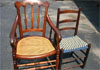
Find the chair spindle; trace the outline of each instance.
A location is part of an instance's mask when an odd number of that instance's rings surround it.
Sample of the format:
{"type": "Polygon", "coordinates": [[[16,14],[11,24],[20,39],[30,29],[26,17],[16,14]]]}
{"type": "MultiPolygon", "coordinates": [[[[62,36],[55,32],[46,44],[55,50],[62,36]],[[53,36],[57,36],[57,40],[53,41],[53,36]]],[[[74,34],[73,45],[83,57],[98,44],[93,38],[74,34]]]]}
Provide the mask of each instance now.
{"type": "Polygon", "coordinates": [[[25,29],[27,29],[27,21],[26,10],[26,6],[24,6],[24,12],[25,20],[24,18],[25,25],[25,29]]]}
{"type": "Polygon", "coordinates": [[[33,29],[33,24],[34,20],[33,15],[33,5],[31,5],[31,19],[32,27],[33,29]]]}
{"type": "Polygon", "coordinates": [[[38,12],[37,23],[37,28],[39,28],[40,18],[40,6],[38,6],[38,12]]]}

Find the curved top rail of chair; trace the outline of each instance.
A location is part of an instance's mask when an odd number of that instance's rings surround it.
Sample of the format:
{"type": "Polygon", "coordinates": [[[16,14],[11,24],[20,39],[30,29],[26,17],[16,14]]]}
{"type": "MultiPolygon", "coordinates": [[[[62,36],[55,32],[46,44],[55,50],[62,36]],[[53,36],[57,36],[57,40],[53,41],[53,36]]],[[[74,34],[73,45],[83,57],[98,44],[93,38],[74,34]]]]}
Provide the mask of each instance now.
{"type": "Polygon", "coordinates": [[[16,7],[25,6],[28,4],[30,4],[32,6],[36,4],[40,5],[41,6],[49,7],[49,3],[47,1],[43,2],[42,2],[39,0],[24,0],[22,1],[16,1],[15,4],[16,7]]]}

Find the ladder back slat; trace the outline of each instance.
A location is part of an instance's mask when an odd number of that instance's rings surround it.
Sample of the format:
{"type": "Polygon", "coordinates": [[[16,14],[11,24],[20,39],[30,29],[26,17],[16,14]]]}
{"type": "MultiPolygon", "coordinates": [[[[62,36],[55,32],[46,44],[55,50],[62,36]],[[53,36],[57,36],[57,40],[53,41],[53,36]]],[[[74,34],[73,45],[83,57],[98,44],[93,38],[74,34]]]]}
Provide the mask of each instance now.
{"type": "Polygon", "coordinates": [[[40,6],[38,6],[38,12],[37,23],[37,28],[39,28],[40,18],[40,6]]]}
{"type": "Polygon", "coordinates": [[[62,28],[58,29],[60,30],[64,30],[75,29],[75,27],[64,27],[62,28]]]}
{"type": "Polygon", "coordinates": [[[32,27],[33,29],[33,24],[34,20],[33,15],[33,5],[31,5],[31,19],[32,27]]]}
{"type": "Polygon", "coordinates": [[[67,19],[59,21],[59,23],[71,22],[75,22],[77,20],[71,19],[67,19]]]}
{"type": "Polygon", "coordinates": [[[26,6],[24,6],[24,14],[25,18],[24,19],[25,25],[25,29],[27,29],[27,21],[26,10],[26,6]]]}
{"type": "Polygon", "coordinates": [[[74,10],[65,10],[61,11],[60,9],[59,13],[61,14],[66,13],[78,13],[78,11],[74,10]]]}

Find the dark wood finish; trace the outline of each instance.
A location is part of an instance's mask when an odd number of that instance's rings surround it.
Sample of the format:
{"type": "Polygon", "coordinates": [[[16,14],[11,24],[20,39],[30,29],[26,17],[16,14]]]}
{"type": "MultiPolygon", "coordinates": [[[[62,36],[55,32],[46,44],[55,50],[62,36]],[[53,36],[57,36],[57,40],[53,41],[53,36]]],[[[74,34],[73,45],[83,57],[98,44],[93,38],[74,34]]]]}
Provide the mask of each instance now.
{"type": "Polygon", "coordinates": [[[59,70],[61,70],[61,68],[63,56],[64,49],[61,49],[60,51],[60,55],[59,62],[60,60],[59,65],[59,70]]]}
{"type": "MultiPolygon", "coordinates": [[[[82,57],[73,58],[69,58],[67,61],[66,59],[62,61],[65,62],[69,62],[79,59],[87,57],[85,56],[80,56],[82,57]]],[[[82,62],[83,62],[83,61],[82,60],[82,62]]]]}
{"type": "Polygon", "coordinates": [[[62,24],[66,22],[75,22],[76,24],[76,26],[74,27],[68,27],[60,29],[61,30],[74,29],[75,31],[74,35],[77,35],[79,22],[80,17],[80,13],[81,9],[80,7],[79,10],[60,10],[60,8],[58,8],[57,19],[57,28],[59,28],[59,24],[62,24]],[[68,19],[60,20],[60,16],[61,14],[65,14],[68,13],[66,14],[71,13],[76,13],[77,15],[77,19],[68,19]]]}
{"type": "MultiPolygon", "coordinates": [[[[51,67],[55,67],[56,65],[56,70],[58,70],[59,60],[59,50],[60,52],[59,47],[59,43],[61,39],[61,36],[59,31],[54,25],[51,20],[49,16],[47,16],[48,12],[49,3],[48,2],[44,2],[38,1],[36,2],[24,0],[25,1],[18,2],[20,1],[16,1],[15,4],[15,6],[17,10],[17,16],[12,27],[10,34],[10,43],[12,47],[12,54],[13,58],[14,70],[17,70],[17,67],[20,66],[34,65],[41,64],[50,63],[54,62],[57,64],[53,65],[43,66],[34,68],[30,68],[28,69],[32,69],[34,70],[47,68],[51,67]],[[57,43],[56,44],[56,48],[55,50],[48,53],[43,54],[39,55],[20,55],[16,54],[17,42],[18,44],[19,40],[17,40],[17,34],[16,29],[19,27],[20,40],[21,39],[24,37],[24,33],[29,32],[42,32],[42,36],[40,37],[44,37],[47,38],[45,35],[46,27],[46,23],[47,21],[50,27],[52,28],[50,29],[54,31],[56,35],[56,39],[57,43]],[[16,60],[19,59],[29,59],[27,60],[32,59],[36,59],[45,58],[49,56],[53,56],[51,55],[56,55],[56,59],[47,61],[40,62],[34,63],[25,64],[21,65],[18,65],[16,60]],[[30,18],[31,22],[31,28],[28,28],[28,24],[27,19],[28,18],[27,15],[26,8],[27,4],[31,6],[31,20],[30,18]],[[33,7],[34,5],[38,5],[38,12],[37,23],[37,27],[34,27],[34,22],[33,11],[34,13],[33,7]],[[41,28],[39,27],[40,19],[40,9],[42,5],[44,8],[45,8],[43,24],[43,28],[41,28]],[[20,8],[21,7],[25,8],[24,9],[24,14],[25,18],[24,19],[25,25],[25,29],[22,29],[22,25],[23,26],[21,22],[21,16],[20,11],[21,13],[20,8]]],[[[51,32],[50,34],[52,34],[51,32]]]]}
{"type": "Polygon", "coordinates": [[[60,10],[59,14],[70,13],[78,13],[78,11],[74,10],[60,10]]]}
{"type": "MultiPolygon", "coordinates": [[[[80,16],[81,8],[78,9],[80,10],[62,10],[59,8],[58,7],[57,18],[57,22],[56,26],[60,31],[65,30],[73,30],[74,29],[75,30],[74,35],[77,35],[79,23],[80,16]],[[68,14],[69,13],[76,13],[77,14],[77,18],[75,19],[68,19],[60,20],[60,15],[64,14],[68,14]],[[76,23],[75,27],[71,27],[65,26],[61,28],[60,29],[60,25],[67,23],[66,24],[68,23],[66,22],[75,22],[76,23]]],[[[78,65],[76,65],[69,67],[63,68],[64,70],[69,69],[75,67],[79,67],[79,66],[83,68],[84,68],[84,67],[86,63],[89,52],[90,48],[91,45],[89,44],[87,49],[85,50],[87,51],[80,50],[79,54],[80,53],[81,53],[85,56],[80,56],[76,54],[78,53],[73,52],[75,51],[71,52],[71,54],[73,57],[73,58],[65,59],[64,61],[63,56],[63,52],[64,54],[63,50],[65,49],[60,49],[60,60],[59,58],[60,62],[59,65],[59,69],[61,70],[62,61],[63,62],[70,62],[74,60],[78,62],[79,63],[78,65]],[[82,62],[80,63],[78,61],[79,60],[82,62]],[[74,57],[74,56],[75,56],[76,57],[74,57]]],[[[56,38],[56,35],[55,36],[56,38]]]]}
{"type": "MultiPolygon", "coordinates": [[[[74,51],[73,54],[78,58],[79,58],[80,61],[83,62],[84,62],[81,58],[82,57],[79,57],[74,51]]],[[[84,58],[86,57],[85,55],[84,58]]]]}
{"type": "Polygon", "coordinates": [[[52,31],[52,27],[50,30],[49,39],[51,40],[52,31]]]}
{"type": "Polygon", "coordinates": [[[10,36],[10,44],[11,44],[14,49],[16,45],[16,41],[15,43],[14,39],[16,36],[16,30],[18,22],[18,16],[16,16],[14,23],[11,30],[10,34],[9,38],[10,36]]]}
{"type": "Polygon", "coordinates": [[[75,27],[64,27],[62,28],[58,29],[60,30],[64,30],[75,29],[75,27]]]}
{"type": "Polygon", "coordinates": [[[80,15],[81,8],[79,8],[77,19],[76,23],[76,27],[74,35],[77,35],[79,23],[80,15]]]}
{"type": "Polygon", "coordinates": [[[78,64],[80,65],[76,65],[68,67],[63,68],[63,70],[72,69],[70,68],[79,67],[83,65],[84,64],[78,64]]]}

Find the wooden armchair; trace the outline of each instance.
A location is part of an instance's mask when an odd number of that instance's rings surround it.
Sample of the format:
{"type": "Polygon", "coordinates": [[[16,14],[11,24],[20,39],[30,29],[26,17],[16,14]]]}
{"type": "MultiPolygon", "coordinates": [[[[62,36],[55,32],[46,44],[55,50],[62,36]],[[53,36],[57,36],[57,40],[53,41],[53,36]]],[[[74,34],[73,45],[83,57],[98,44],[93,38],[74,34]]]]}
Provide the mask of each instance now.
{"type": "Polygon", "coordinates": [[[59,43],[61,39],[61,36],[58,30],[54,25],[51,20],[49,16],[47,16],[48,12],[49,3],[47,2],[35,1],[34,3],[34,0],[33,1],[29,0],[25,0],[21,2],[17,1],[15,2],[15,6],[17,11],[17,15],[13,25],[12,28],[10,35],[10,41],[12,48],[13,62],[14,66],[14,70],[18,70],[19,68],[17,67],[22,67],[25,69],[20,69],[23,70],[38,70],[47,68],[52,67],[56,67],[56,70],[58,70],[59,60],[59,43]],[[17,63],[17,59],[28,59],[26,60],[37,59],[45,58],[53,55],[56,55],[56,59],[51,60],[47,61],[35,62],[35,63],[19,64],[17,63]],[[56,40],[57,42],[55,48],[54,46],[49,39],[50,38],[47,38],[45,34],[46,32],[46,25],[47,23],[45,22],[49,22],[48,23],[51,28],[56,34],[56,40]],[[33,7],[37,4],[38,12],[36,12],[38,16],[37,17],[37,24],[34,23],[33,11],[33,7]],[[30,8],[26,6],[29,5],[30,5],[31,10],[31,18],[30,23],[31,21],[31,27],[28,26],[29,22],[28,24],[28,17],[27,12],[29,12],[30,10],[27,11],[27,8],[30,8]],[[41,35],[33,35],[35,36],[31,35],[32,36],[28,35],[26,37],[25,33],[29,33],[30,32],[39,32],[43,34],[41,35]],[[42,6],[45,10],[44,13],[44,17],[41,18],[43,19],[40,19],[40,15],[41,13],[40,8],[42,8],[42,6]],[[56,63],[52,65],[42,66],[42,64],[46,64],[49,63],[56,63]],[[24,10],[24,15],[21,14],[22,7],[24,10]],[[22,24],[22,16],[24,16],[24,24],[22,24]],[[40,65],[40,67],[33,67],[33,65],[40,65]],[[44,20],[43,21],[43,23],[40,23],[40,20],[44,20]],[[31,66],[31,67],[24,68],[25,66],[31,66]],[[43,27],[39,26],[42,24],[43,24],[43,27]],[[19,34],[19,39],[18,37],[19,34]]]}
{"type": "MultiPolygon", "coordinates": [[[[70,67],[65,67],[64,70],[69,69],[73,67],[76,67],[81,66],[83,69],[86,63],[87,58],[89,53],[90,47],[92,45],[85,43],[87,42],[85,42],[80,38],[79,37],[77,34],[78,30],[79,23],[80,15],[81,8],[78,9],[80,10],[62,10],[59,8],[58,7],[57,20],[57,27],[60,31],[61,32],[62,31],[67,32],[69,30],[73,30],[74,32],[74,36],[69,36],[71,37],[67,36],[64,36],[64,38],[62,33],[61,36],[62,34],[62,39],[60,43],[61,54],[60,59],[60,64],[59,69],[61,69],[61,66],[62,62],[70,63],[70,62],[75,60],[78,61],[78,65],[74,65],[70,67]],[[64,61],[63,57],[63,53],[66,53],[66,56],[69,52],[73,57],[74,58],[65,59],[64,61]],[[64,15],[61,14],[65,14],[67,17],[69,13],[70,15],[71,13],[71,17],[73,18],[69,18],[69,16],[66,20],[66,16],[65,19],[61,19],[61,16],[65,17],[64,16],[64,15]],[[64,25],[67,24],[73,24],[69,26],[70,25],[64,25]],[[75,26],[72,25],[76,24],[75,25],[75,26]],[[81,53],[81,57],[80,54],[79,53],[81,53]],[[60,26],[63,25],[62,27],[60,26]],[[76,19],[75,17],[76,15],[76,19]],[[76,52],[77,51],[79,52],[76,52]]],[[[71,33],[70,31],[69,34],[71,33]]]]}

